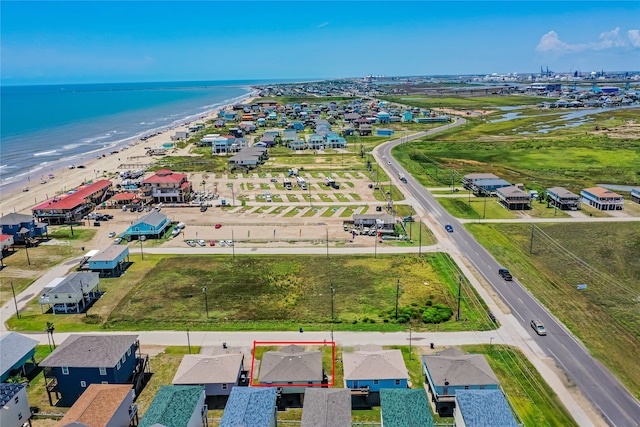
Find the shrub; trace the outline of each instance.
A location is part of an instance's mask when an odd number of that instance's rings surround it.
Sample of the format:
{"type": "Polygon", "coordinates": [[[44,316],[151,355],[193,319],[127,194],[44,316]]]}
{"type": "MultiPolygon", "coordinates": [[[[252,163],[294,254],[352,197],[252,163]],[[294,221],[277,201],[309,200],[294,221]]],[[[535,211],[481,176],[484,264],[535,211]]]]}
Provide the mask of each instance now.
{"type": "Polygon", "coordinates": [[[453,313],[453,310],[447,306],[443,304],[438,303],[427,309],[423,314],[422,319],[424,323],[434,323],[436,324],[444,322],[450,319],[453,313]]]}

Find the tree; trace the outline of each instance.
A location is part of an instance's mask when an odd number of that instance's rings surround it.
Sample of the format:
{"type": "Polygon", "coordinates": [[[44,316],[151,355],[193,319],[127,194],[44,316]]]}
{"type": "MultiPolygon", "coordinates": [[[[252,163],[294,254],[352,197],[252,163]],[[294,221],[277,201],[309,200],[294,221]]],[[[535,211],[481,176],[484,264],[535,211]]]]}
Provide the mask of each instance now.
{"type": "Polygon", "coordinates": [[[48,335],[48,338],[50,338],[50,350],[52,350],[51,347],[51,343],[53,343],[53,349],[55,349],[56,345],[53,337],[53,333],[55,329],[54,324],[51,322],[47,322],[46,327],[46,331],[48,335]]]}

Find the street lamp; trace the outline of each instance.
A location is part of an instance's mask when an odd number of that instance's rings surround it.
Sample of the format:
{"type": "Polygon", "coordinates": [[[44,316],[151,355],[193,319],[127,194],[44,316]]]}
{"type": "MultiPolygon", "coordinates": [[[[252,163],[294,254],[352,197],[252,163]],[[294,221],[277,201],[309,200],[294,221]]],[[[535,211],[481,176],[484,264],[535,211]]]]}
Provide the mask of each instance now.
{"type": "Polygon", "coordinates": [[[207,292],[207,288],[205,285],[202,289],[205,299],[205,305],[207,320],[209,317],[208,300],[208,296],[206,290],[207,292]]]}

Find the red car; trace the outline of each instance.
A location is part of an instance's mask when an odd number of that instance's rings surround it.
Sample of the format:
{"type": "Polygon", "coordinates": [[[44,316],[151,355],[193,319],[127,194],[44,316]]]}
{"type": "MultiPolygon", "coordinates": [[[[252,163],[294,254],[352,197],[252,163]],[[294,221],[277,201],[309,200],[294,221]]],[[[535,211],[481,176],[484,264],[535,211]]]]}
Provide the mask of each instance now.
{"type": "Polygon", "coordinates": [[[215,224],[215,229],[219,229],[223,226],[221,224],[215,224]]]}
{"type": "Polygon", "coordinates": [[[215,239],[214,241],[213,239],[209,241],[210,246],[215,246],[215,239]]]}

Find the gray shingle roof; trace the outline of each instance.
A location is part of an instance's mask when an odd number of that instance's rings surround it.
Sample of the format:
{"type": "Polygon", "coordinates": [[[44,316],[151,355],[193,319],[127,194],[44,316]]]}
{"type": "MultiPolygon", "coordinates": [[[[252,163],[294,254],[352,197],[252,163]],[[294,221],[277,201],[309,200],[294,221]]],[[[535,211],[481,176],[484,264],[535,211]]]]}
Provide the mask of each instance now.
{"type": "Polygon", "coordinates": [[[95,255],[90,258],[90,261],[94,262],[99,261],[112,261],[119,257],[123,252],[128,251],[128,246],[122,245],[110,245],[99,252],[95,255]]]}
{"type": "Polygon", "coordinates": [[[442,352],[438,355],[422,355],[422,362],[427,368],[436,386],[444,386],[445,380],[450,386],[469,385],[480,385],[499,384],[498,380],[485,358],[482,354],[463,354],[459,350],[442,352]]]}
{"type": "Polygon", "coordinates": [[[280,382],[291,382],[298,383],[312,381],[321,381],[323,378],[322,359],[322,355],[320,351],[306,351],[301,347],[293,345],[285,346],[281,351],[269,351],[264,354],[261,361],[259,381],[262,383],[267,382],[279,383],[280,382]]]}
{"type": "Polygon", "coordinates": [[[35,348],[39,343],[38,341],[21,334],[13,332],[6,333],[3,333],[0,337],[0,374],[3,374],[9,370],[27,354],[35,348]]]}
{"type": "Polygon", "coordinates": [[[234,387],[231,392],[219,425],[221,427],[262,427],[269,426],[271,419],[275,416],[276,392],[276,388],[264,387],[234,387]]]}
{"type": "Polygon", "coordinates": [[[504,395],[501,390],[458,390],[456,393],[456,407],[462,416],[467,427],[517,427],[518,424],[510,408],[504,395]]]}
{"type": "Polygon", "coordinates": [[[43,367],[114,367],[126,352],[138,339],[138,335],[71,335],[52,353],[39,364],[43,367]]]}
{"type": "Polygon", "coordinates": [[[324,389],[313,387],[306,388],[302,416],[301,427],[351,427],[351,394],[349,389],[340,388],[334,389],[324,389]]]}
{"type": "Polygon", "coordinates": [[[185,355],[173,379],[173,384],[212,384],[235,383],[238,379],[240,369],[243,359],[243,355],[239,353],[233,353],[229,354],[222,354],[210,356],[202,355],[185,355]]]}
{"type": "Polygon", "coordinates": [[[380,389],[380,401],[382,424],[385,427],[410,427],[414,426],[427,427],[433,427],[434,424],[425,389],[421,388],[419,389],[380,389]]]}
{"type": "Polygon", "coordinates": [[[142,217],[135,223],[134,223],[132,227],[136,227],[137,224],[147,224],[153,227],[158,227],[165,219],[166,221],[167,216],[157,211],[154,211],[142,217]]]}
{"type": "Polygon", "coordinates": [[[26,223],[34,221],[34,217],[31,215],[15,213],[11,213],[0,217],[0,225],[15,225],[21,223],[26,223]]]}
{"type": "Polygon", "coordinates": [[[87,292],[93,290],[89,286],[99,275],[99,273],[87,272],[75,272],[70,274],[66,277],[53,289],[49,292],[57,294],[69,293],[74,294],[82,292],[87,292]]]}
{"type": "Polygon", "coordinates": [[[408,372],[400,350],[392,350],[364,351],[360,350],[351,353],[343,352],[344,380],[385,379],[408,379],[408,372]]]}

